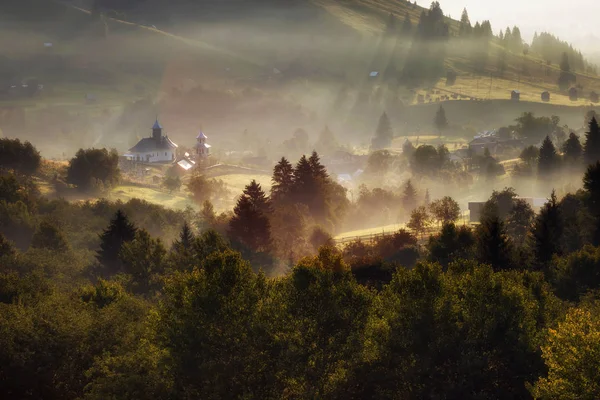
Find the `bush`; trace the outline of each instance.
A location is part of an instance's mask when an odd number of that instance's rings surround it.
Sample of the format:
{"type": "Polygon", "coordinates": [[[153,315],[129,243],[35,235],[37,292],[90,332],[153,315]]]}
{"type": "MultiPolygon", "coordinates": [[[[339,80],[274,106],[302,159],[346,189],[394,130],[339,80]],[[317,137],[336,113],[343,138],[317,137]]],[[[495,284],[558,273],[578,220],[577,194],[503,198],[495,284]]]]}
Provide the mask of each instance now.
{"type": "Polygon", "coordinates": [[[41,157],[38,151],[28,142],[21,143],[19,139],[14,139],[2,138],[0,141],[0,169],[10,169],[25,174],[34,174],[38,169],[41,162],[41,157]]]}
{"type": "Polygon", "coordinates": [[[115,149],[110,151],[103,149],[88,149],[86,150],[80,149],[70,161],[67,173],[67,182],[75,185],[82,190],[88,190],[96,188],[103,188],[114,184],[118,182],[120,176],[120,172],[118,168],[118,155],[115,149]]]}

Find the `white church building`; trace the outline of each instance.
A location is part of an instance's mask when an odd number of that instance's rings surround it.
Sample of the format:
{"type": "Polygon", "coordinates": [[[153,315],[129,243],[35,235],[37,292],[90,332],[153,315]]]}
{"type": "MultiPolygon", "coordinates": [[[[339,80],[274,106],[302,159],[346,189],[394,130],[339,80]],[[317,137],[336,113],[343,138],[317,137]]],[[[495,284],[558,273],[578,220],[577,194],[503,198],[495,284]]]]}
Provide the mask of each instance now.
{"type": "Polygon", "coordinates": [[[159,163],[174,162],[177,156],[176,152],[178,147],[167,135],[163,135],[163,129],[157,119],[152,128],[152,136],[141,139],[135,146],[131,148],[125,156],[128,160],[150,163],[159,163]]]}
{"type": "Polygon", "coordinates": [[[204,159],[208,157],[210,153],[210,151],[211,145],[207,144],[207,136],[202,132],[200,132],[196,138],[197,142],[195,145],[196,154],[196,158],[199,159],[204,159]]]}

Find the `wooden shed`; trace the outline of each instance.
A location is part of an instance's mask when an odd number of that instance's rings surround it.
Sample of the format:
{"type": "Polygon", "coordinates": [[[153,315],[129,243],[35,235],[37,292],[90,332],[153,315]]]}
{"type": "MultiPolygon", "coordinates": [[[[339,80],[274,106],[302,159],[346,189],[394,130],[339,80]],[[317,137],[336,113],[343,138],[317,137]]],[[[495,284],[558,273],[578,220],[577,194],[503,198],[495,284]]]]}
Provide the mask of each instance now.
{"type": "Polygon", "coordinates": [[[511,100],[515,101],[519,101],[520,99],[520,91],[516,90],[513,90],[511,93],[511,100]]]}
{"type": "Polygon", "coordinates": [[[541,100],[544,102],[549,102],[550,100],[550,93],[547,91],[545,91],[541,93],[541,100]]]}
{"type": "Polygon", "coordinates": [[[573,88],[569,89],[569,97],[571,101],[577,101],[578,99],[578,91],[575,87],[571,87],[573,88]]]}

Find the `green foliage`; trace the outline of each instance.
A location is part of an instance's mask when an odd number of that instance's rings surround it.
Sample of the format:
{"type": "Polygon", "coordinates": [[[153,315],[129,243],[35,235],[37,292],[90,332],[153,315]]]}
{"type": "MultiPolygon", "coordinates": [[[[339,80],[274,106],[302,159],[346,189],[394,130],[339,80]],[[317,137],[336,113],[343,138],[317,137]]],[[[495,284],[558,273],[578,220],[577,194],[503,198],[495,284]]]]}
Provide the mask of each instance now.
{"type": "Polygon", "coordinates": [[[578,136],[575,133],[571,132],[568,138],[563,145],[561,149],[563,153],[563,157],[565,161],[569,166],[579,169],[582,163],[583,149],[578,136]]]}
{"type": "Polygon", "coordinates": [[[118,182],[120,176],[120,172],[118,168],[118,153],[114,150],[109,151],[106,149],[80,149],[70,161],[67,171],[67,182],[76,186],[82,190],[88,190],[93,188],[99,182],[105,186],[111,186],[118,182]]]}
{"type": "Polygon", "coordinates": [[[403,206],[405,211],[410,212],[416,208],[417,204],[417,194],[416,190],[413,185],[411,180],[409,179],[404,186],[403,192],[402,199],[403,206]]]}
{"type": "Polygon", "coordinates": [[[600,315],[597,303],[592,309],[588,307],[580,307],[571,309],[560,323],[556,329],[549,329],[547,342],[542,347],[543,357],[548,369],[547,377],[540,378],[531,392],[536,399],[590,399],[597,398],[600,394],[600,371],[597,366],[600,361],[600,315]]]}
{"type": "Polygon", "coordinates": [[[559,161],[559,158],[556,152],[554,145],[547,135],[540,148],[539,156],[538,161],[538,173],[541,179],[551,179],[557,170],[559,161]]]}
{"type": "Polygon", "coordinates": [[[530,112],[524,112],[522,116],[516,119],[517,125],[516,130],[522,138],[524,138],[533,143],[537,143],[542,140],[547,136],[551,135],[560,121],[549,117],[535,117],[534,113],[530,112]]]}
{"type": "Polygon", "coordinates": [[[187,184],[187,190],[191,193],[192,197],[197,204],[201,204],[208,200],[227,198],[229,194],[225,184],[222,180],[212,179],[207,179],[203,174],[195,173],[189,180],[187,184]]]}
{"type": "Polygon", "coordinates": [[[118,210],[108,226],[104,231],[100,237],[101,240],[100,249],[97,253],[97,260],[105,268],[107,273],[117,273],[122,271],[122,264],[119,255],[124,244],[134,240],[137,229],[129,220],[125,214],[120,210],[118,210]]]}
{"type": "Polygon", "coordinates": [[[445,268],[453,261],[461,259],[467,260],[473,258],[474,254],[473,248],[475,243],[475,237],[471,229],[465,226],[457,227],[453,222],[443,224],[440,234],[430,236],[427,246],[429,253],[429,259],[434,262],[437,262],[445,268]]]}
{"type": "Polygon", "coordinates": [[[165,270],[166,266],[166,250],[160,239],[154,239],[144,229],[138,229],[135,233],[135,237],[130,241],[124,241],[118,256],[125,274],[131,275],[133,279],[131,288],[133,292],[143,293],[147,293],[159,286],[161,277],[165,270]]]}
{"type": "Polygon", "coordinates": [[[181,179],[177,176],[166,176],[163,181],[162,184],[165,188],[171,192],[179,190],[182,184],[181,179]]]}
{"type": "Polygon", "coordinates": [[[478,261],[484,264],[490,265],[496,271],[512,268],[512,259],[511,261],[512,246],[506,233],[505,225],[498,216],[484,217],[477,229],[476,240],[476,256],[478,261]]]}
{"type": "Polygon", "coordinates": [[[455,200],[448,196],[446,196],[441,199],[436,200],[432,202],[429,206],[430,212],[434,216],[436,220],[443,224],[448,224],[453,223],[460,218],[460,206],[455,200]]]}
{"type": "Polygon", "coordinates": [[[544,206],[539,214],[536,218],[532,228],[533,248],[536,264],[538,269],[548,273],[550,261],[554,255],[561,255],[563,252],[563,233],[562,218],[560,214],[560,210],[554,190],[549,200],[544,206]]]}
{"type": "Polygon", "coordinates": [[[600,249],[587,245],[582,249],[563,258],[556,259],[551,266],[551,274],[553,283],[556,287],[557,295],[567,300],[576,301],[590,290],[596,290],[600,289],[600,249]]]}
{"type": "Polygon", "coordinates": [[[386,112],[383,112],[379,119],[379,120],[375,134],[371,142],[371,150],[378,150],[390,147],[394,136],[390,121],[388,116],[386,112]]]}
{"type": "Polygon", "coordinates": [[[426,206],[421,206],[416,208],[411,212],[407,227],[413,230],[416,233],[414,234],[423,236],[426,230],[431,223],[431,217],[428,212],[426,206]]]}
{"type": "Polygon", "coordinates": [[[31,244],[31,248],[43,248],[61,252],[65,252],[71,249],[62,229],[54,223],[47,220],[41,222],[33,236],[31,244]]]}
{"type": "Polygon", "coordinates": [[[584,145],[583,155],[585,164],[588,165],[593,164],[600,160],[600,128],[596,119],[597,118],[592,118],[589,123],[589,128],[586,134],[586,141],[584,145]]]}
{"type": "Polygon", "coordinates": [[[16,172],[29,175],[35,173],[39,168],[41,161],[41,157],[38,151],[28,141],[21,143],[19,139],[0,138],[0,169],[13,170],[16,172]]]}
{"type": "Polygon", "coordinates": [[[448,122],[444,108],[440,104],[440,106],[436,113],[434,120],[434,125],[440,134],[443,131],[448,127],[448,122]]]}
{"type": "Polygon", "coordinates": [[[292,191],[294,180],[294,169],[291,163],[283,156],[280,161],[276,165],[273,170],[270,200],[275,204],[289,200],[289,196],[292,191]]]}
{"type": "Polygon", "coordinates": [[[250,250],[256,252],[268,252],[271,246],[271,226],[268,217],[270,210],[270,205],[260,185],[254,179],[250,184],[246,186],[242,195],[238,200],[234,210],[234,214],[229,223],[229,234],[233,241],[238,243],[250,250]]]}

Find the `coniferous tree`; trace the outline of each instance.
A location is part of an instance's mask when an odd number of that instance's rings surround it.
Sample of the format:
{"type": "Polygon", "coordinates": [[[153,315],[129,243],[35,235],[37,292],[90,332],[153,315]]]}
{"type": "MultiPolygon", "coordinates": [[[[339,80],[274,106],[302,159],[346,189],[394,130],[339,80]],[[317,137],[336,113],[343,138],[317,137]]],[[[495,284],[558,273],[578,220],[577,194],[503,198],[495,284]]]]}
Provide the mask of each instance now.
{"type": "Polygon", "coordinates": [[[470,36],[472,31],[472,26],[466,8],[464,8],[461,17],[459,31],[459,36],[463,37],[466,36],[470,36]]]}
{"type": "Polygon", "coordinates": [[[557,168],[558,158],[554,145],[547,135],[540,148],[538,162],[538,173],[541,178],[548,179],[552,177],[557,168]]]}
{"type": "Polygon", "coordinates": [[[319,138],[315,144],[316,149],[323,154],[331,154],[339,148],[339,144],[332,131],[331,131],[327,125],[320,134],[319,138]]]}
{"type": "Polygon", "coordinates": [[[259,252],[264,252],[270,250],[271,240],[271,229],[269,220],[263,211],[265,204],[263,200],[265,197],[263,192],[262,195],[253,189],[250,192],[248,189],[250,185],[248,185],[233,210],[234,214],[229,223],[229,234],[233,240],[239,243],[252,251],[259,252]],[[249,193],[252,193],[253,198],[249,193]]]}
{"type": "Polygon", "coordinates": [[[586,165],[593,164],[600,160],[600,128],[596,118],[592,118],[589,124],[589,128],[586,134],[586,141],[584,145],[584,161],[586,165]]]}
{"type": "Polygon", "coordinates": [[[571,132],[568,139],[565,142],[562,147],[565,162],[571,167],[578,166],[582,165],[582,160],[583,148],[580,142],[579,138],[575,133],[571,132]]]}
{"type": "Polygon", "coordinates": [[[476,253],[479,262],[490,265],[495,271],[510,269],[512,265],[510,255],[512,251],[511,245],[505,230],[504,224],[498,216],[494,215],[482,219],[481,223],[478,228],[476,238],[476,253]]]}
{"type": "Polygon", "coordinates": [[[121,268],[121,263],[118,256],[124,243],[130,242],[134,239],[137,229],[134,224],[130,222],[126,215],[120,210],[118,210],[108,226],[100,236],[101,241],[100,248],[96,257],[101,264],[111,272],[118,272],[121,268]]]}
{"type": "Polygon", "coordinates": [[[308,160],[314,178],[318,180],[326,180],[329,176],[325,167],[321,162],[318,153],[314,150],[308,160]]]}
{"type": "Polygon", "coordinates": [[[409,212],[415,209],[417,205],[417,193],[410,179],[406,183],[404,188],[402,201],[405,211],[409,212]]]}
{"type": "Polygon", "coordinates": [[[402,35],[406,36],[410,36],[412,33],[413,27],[412,22],[410,18],[410,16],[408,12],[406,12],[404,19],[404,21],[402,27],[402,35]]]}
{"type": "Polygon", "coordinates": [[[375,135],[372,141],[371,146],[372,150],[377,150],[385,148],[390,147],[393,137],[393,133],[390,121],[386,113],[384,111],[379,120],[375,135]]]}
{"type": "Polygon", "coordinates": [[[587,169],[583,180],[584,188],[589,196],[587,200],[590,213],[594,218],[596,226],[593,235],[593,244],[597,246],[600,245],[600,161],[596,161],[594,164],[590,164],[587,169]]]}
{"type": "Polygon", "coordinates": [[[537,217],[532,228],[533,248],[534,255],[537,269],[547,272],[550,267],[550,262],[552,259],[553,255],[562,255],[562,242],[563,226],[559,207],[556,196],[555,191],[552,191],[551,197],[547,203],[546,203],[537,217]]]}
{"type": "Polygon", "coordinates": [[[448,122],[444,108],[440,104],[440,106],[436,113],[434,120],[434,124],[440,135],[441,135],[442,131],[446,129],[448,126],[448,122]]]}
{"type": "Polygon", "coordinates": [[[289,196],[292,191],[294,182],[294,169],[291,163],[284,157],[283,156],[273,169],[271,192],[270,198],[273,203],[285,201],[289,196]]]}
{"type": "Polygon", "coordinates": [[[194,241],[195,237],[193,233],[191,228],[187,222],[184,222],[181,230],[178,239],[174,241],[173,246],[176,249],[186,250],[190,250],[194,241]]]}
{"type": "Polygon", "coordinates": [[[268,215],[270,211],[270,204],[269,200],[266,196],[260,184],[255,181],[257,180],[252,180],[251,183],[246,186],[243,192],[244,195],[248,196],[252,203],[254,207],[261,211],[264,215],[268,215]]]}

